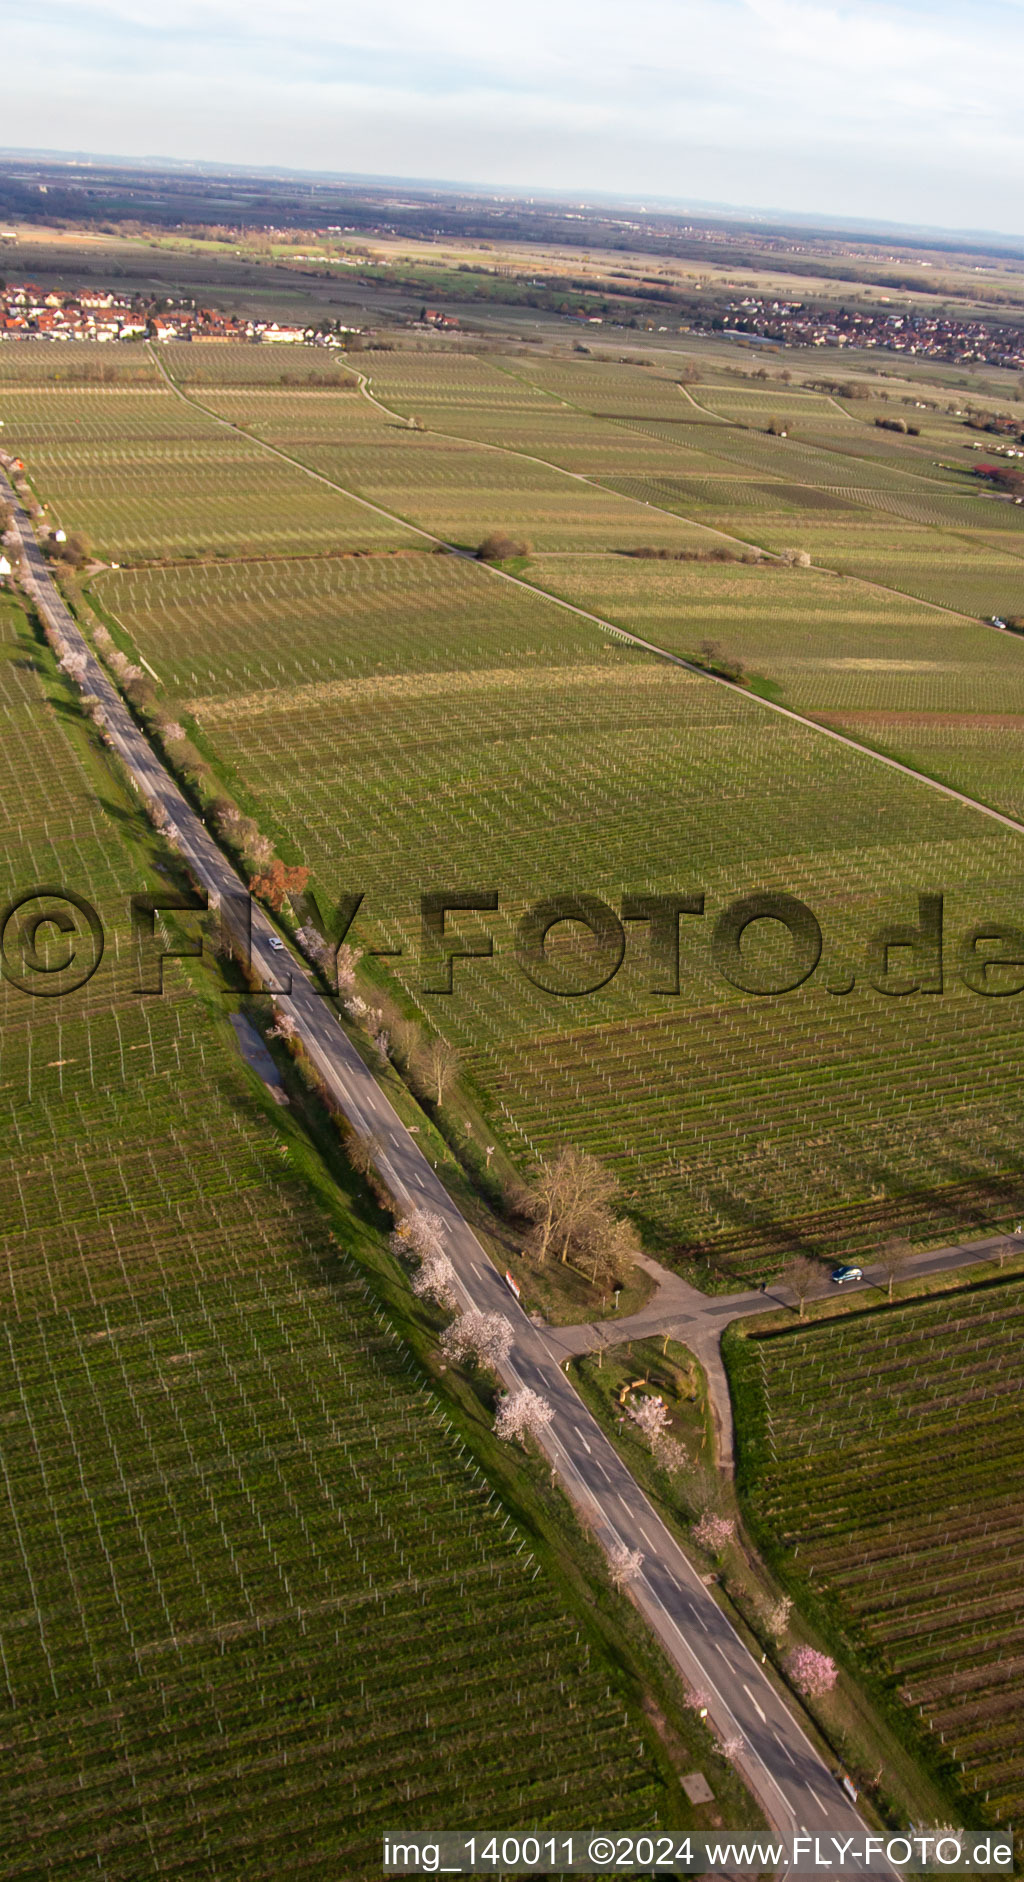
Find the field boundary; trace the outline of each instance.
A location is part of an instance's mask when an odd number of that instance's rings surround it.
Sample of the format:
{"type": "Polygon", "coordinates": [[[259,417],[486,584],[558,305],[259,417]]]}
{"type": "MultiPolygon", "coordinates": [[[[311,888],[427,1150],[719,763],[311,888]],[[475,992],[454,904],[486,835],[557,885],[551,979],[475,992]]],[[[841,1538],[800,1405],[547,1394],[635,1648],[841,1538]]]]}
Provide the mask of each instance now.
{"type": "MultiPolygon", "coordinates": [[[[699,665],[523,578],[487,562],[477,565],[488,569],[490,573],[598,627],[601,631],[679,667],[698,678],[723,687],[792,722],[845,747],[995,821],[1016,834],[1024,837],[1024,823],[910,766],[763,695],[737,688],[733,682],[720,678],[699,665]]],[[[248,439],[273,455],[304,471],[307,475],[359,503],[390,522],[406,523],[405,518],[365,499],[274,446],[233,425],[184,391],[167,371],[161,360],[158,367],[177,395],[227,429],[248,439]]],[[[415,524],[405,525],[451,555],[475,562],[478,558],[415,524]]],[[[885,590],[906,599],[901,590],[885,590]]],[[[974,622],[974,616],[957,617],[974,622]]],[[[502,452],[506,447],[492,446],[502,452]]]]}

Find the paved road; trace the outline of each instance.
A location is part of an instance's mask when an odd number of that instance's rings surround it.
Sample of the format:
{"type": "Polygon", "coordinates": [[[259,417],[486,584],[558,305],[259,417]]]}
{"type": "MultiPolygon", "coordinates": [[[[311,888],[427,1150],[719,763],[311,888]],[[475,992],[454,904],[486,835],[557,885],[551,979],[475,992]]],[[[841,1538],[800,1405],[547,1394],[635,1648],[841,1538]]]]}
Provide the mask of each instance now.
{"type": "MultiPolygon", "coordinates": [[[[619,1543],[643,1553],[643,1565],[629,1591],[666,1653],[691,1687],[706,1693],[709,1717],[723,1740],[738,1744],[735,1761],[777,1834],[833,1831],[852,1838],[863,1833],[862,1821],[819,1756],[569,1382],[544,1331],[533,1326],[514,1299],[433,1170],[302,967],[269,946],[275,930],[260,908],[252,907],[252,964],[268,989],[276,988],[284,960],[291,975],[291,992],[279,998],[280,1008],[293,1017],[305,1048],[338,1106],[358,1131],[376,1136],[382,1145],[380,1172],[397,1201],[429,1208],[442,1218],[461,1301],[467,1307],[504,1312],[514,1326],[514,1346],[501,1374],[507,1387],[531,1386],[552,1405],[554,1416],[541,1445],[580,1516],[607,1553],[619,1543]]],[[[24,555],[26,585],[43,615],[87,661],[87,687],[102,700],[112,741],[143,797],[161,806],[171,822],[174,843],[213,900],[218,897],[228,923],[241,933],[236,897],[249,904],[239,878],[156,757],[103,672],[57,592],[24,512],[1,475],[0,497],[11,501],[24,555]]]]}
{"type": "MultiPolygon", "coordinates": [[[[731,1396],[721,1352],[722,1333],[734,1320],[776,1309],[798,1312],[796,1295],[783,1284],[772,1282],[764,1292],[758,1290],[723,1296],[707,1296],[646,1255],[640,1261],[657,1282],[657,1292],[639,1311],[621,1318],[548,1329],[546,1341],[559,1361],[628,1341],[671,1335],[693,1351],[704,1369],[715,1434],[716,1464],[723,1473],[732,1475],[734,1465],[734,1439],[731,1396]]],[[[1024,1235],[997,1234],[973,1242],[920,1251],[909,1259],[899,1278],[910,1279],[992,1261],[1001,1245],[1011,1241],[1024,1248],[1024,1235]]],[[[863,1267],[863,1281],[842,1284],[843,1296],[888,1292],[888,1276],[880,1263],[863,1267]]],[[[823,1273],[821,1283],[814,1286],[806,1298],[811,1301],[836,1294],[837,1288],[823,1273]]]]}

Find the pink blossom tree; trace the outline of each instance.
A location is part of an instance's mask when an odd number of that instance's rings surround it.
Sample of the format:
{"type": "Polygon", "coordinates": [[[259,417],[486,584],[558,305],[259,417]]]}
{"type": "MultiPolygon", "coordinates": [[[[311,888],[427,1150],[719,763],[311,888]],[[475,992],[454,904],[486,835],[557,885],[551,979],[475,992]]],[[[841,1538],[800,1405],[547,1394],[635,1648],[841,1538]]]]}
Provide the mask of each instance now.
{"type": "Polygon", "coordinates": [[[312,923],[306,923],[296,930],[296,939],[306,958],[329,978],[332,964],[332,949],[312,923]]]}
{"type": "Polygon", "coordinates": [[[785,1659],[786,1670],[796,1689],[808,1697],[821,1697],[835,1686],[838,1674],[836,1663],[831,1657],[807,1645],[800,1645],[792,1649],[785,1659]]]}
{"type": "Polygon", "coordinates": [[[693,1528],[692,1535],[697,1545],[713,1556],[719,1556],[733,1539],[735,1532],[735,1524],[733,1520],[710,1511],[705,1511],[693,1528]]]}
{"type": "Polygon", "coordinates": [[[495,1435],[506,1441],[518,1441],[524,1445],[528,1435],[539,1436],[553,1418],[553,1408],[542,1396],[529,1387],[524,1387],[515,1393],[503,1393],[498,1400],[494,1426],[495,1435]]]}

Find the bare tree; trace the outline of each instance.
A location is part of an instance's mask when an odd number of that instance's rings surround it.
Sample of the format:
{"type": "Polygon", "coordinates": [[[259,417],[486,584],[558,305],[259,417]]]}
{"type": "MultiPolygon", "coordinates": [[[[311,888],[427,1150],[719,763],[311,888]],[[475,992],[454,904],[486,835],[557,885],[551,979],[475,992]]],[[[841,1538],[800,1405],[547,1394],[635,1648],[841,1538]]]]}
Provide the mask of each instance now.
{"type": "Polygon", "coordinates": [[[1013,1237],[1008,1237],[1000,1242],[995,1251],[995,1255],[1000,1269],[1006,1261],[1017,1253],[1020,1245],[1013,1237]]]}
{"type": "Polygon", "coordinates": [[[618,1180],[595,1157],[572,1146],[563,1146],[554,1157],[541,1161],[528,1185],[514,1193],[513,1206],[531,1218],[535,1225],[530,1241],[530,1252],[539,1263],[545,1261],[553,1248],[566,1263],[572,1251],[595,1284],[627,1274],[639,1249],[633,1226],[614,1217],[608,1205],[618,1192],[618,1180]]]}
{"type": "Polygon", "coordinates": [[[456,1075],[459,1062],[458,1050],[440,1035],[434,1035],[416,1056],[414,1069],[416,1074],[429,1089],[436,1107],[441,1107],[456,1075]]]}
{"type": "Polygon", "coordinates": [[[618,1179],[590,1154],[571,1147],[562,1154],[562,1177],[559,1203],[557,1232],[561,1243],[560,1257],[565,1262],[573,1238],[600,1208],[606,1207],[619,1192],[618,1179]]]}
{"type": "Polygon", "coordinates": [[[501,530],[494,530],[489,533],[480,544],[476,552],[478,558],[485,561],[498,561],[523,556],[529,554],[529,543],[524,539],[516,538],[501,530]]]}
{"type": "Polygon", "coordinates": [[[539,1263],[546,1260],[558,1220],[564,1179],[564,1162],[569,1153],[563,1149],[556,1157],[542,1160],[530,1184],[521,1190],[517,1187],[511,1201],[513,1207],[519,1209],[533,1220],[535,1227],[531,1242],[531,1252],[539,1263]]]}
{"type": "Polygon", "coordinates": [[[595,1285],[605,1287],[628,1278],[640,1249],[638,1237],[632,1222],[614,1216],[605,1204],[589,1209],[577,1225],[571,1246],[581,1266],[595,1285]]]}
{"type": "MultiPolygon", "coordinates": [[[[384,1147],[379,1137],[372,1133],[366,1134],[353,1131],[346,1138],[345,1147],[349,1163],[357,1174],[365,1178],[372,1176],[376,1172],[384,1147]]],[[[293,1020],[291,1024],[294,1030],[293,1020]]]]}
{"type": "Polygon", "coordinates": [[[399,1058],[403,1064],[413,1064],[422,1046],[422,1030],[417,1020],[404,1016],[399,1016],[392,1025],[392,1040],[399,1058]]]}
{"type": "Polygon", "coordinates": [[[803,1318],[806,1299],[813,1287],[820,1278],[819,1265],[807,1257],[797,1255],[791,1259],[778,1278],[796,1294],[800,1315],[803,1318]]]}
{"type": "Polygon", "coordinates": [[[905,1269],[911,1258],[912,1252],[911,1245],[903,1238],[895,1235],[888,1238],[879,1248],[879,1261],[888,1280],[888,1300],[892,1300],[895,1280],[905,1269]]]}

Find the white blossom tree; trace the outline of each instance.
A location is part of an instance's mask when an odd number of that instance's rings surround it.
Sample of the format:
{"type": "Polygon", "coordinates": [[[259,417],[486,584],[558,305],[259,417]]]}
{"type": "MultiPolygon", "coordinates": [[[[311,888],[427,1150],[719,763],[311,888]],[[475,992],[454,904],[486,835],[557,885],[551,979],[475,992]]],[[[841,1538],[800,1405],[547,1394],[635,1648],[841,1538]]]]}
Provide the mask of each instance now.
{"type": "Polygon", "coordinates": [[[480,1364],[496,1369],[508,1355],[513,1342],[513,1328],[507,1317],[497,1312],[483,1312],[471,1310],[462,1314],[445,1329],[440,1344],[446,1358],[456,1364],[470,1357],[480,1364]]]}
{"type": "Polygon", "coordinates": [[[296,930],[296,939],[306,958],[329,978],[332,964],[332,951],[329,945],[313,924],[308,922],[296,930]]]}
{"type": "Polygon", "coordinates": [[[671,1476],[679,1475],[690,1467],[690,1457],[684,1445],[677,1440],[663,1433],[658,1433],[651,1441],[652,1454],[656,1463],[671,1476]]]}
{"type": "Polygon", "coordinates": [[[780,1641],[787,1632],[793,1604],[791,1597],[784,1595],[771,1604],[765,1618],[768,1631],[776,1642],[780,1641]]]}
{"type": "Polygon", "coordinates": [[[516,1393],[504,1393],[499,1397],[494,1426],[495,1435],[508,1442],[517,1440],[524,1445],[528,1435],[538,1436],[553,1419],[553,1408],[542,1396],[529,1387],[523,1387],[516,1393]]]}
{"type": "Polygon", "coordinates": [[[442,1253],[444,1248],[445,1226],[442,1216],[415,1206],[400,1217],[390,1239],[390,1246],[393,1253],[402,1257],[413,1258],[422,1261],[429,1257],[442,1253]]]}
{"type": "Polygon", "coordinates": [[[653,1450],[657,1439],[665,1433],[670,1421],[670,1414],[661,1397],[647,1396],[638,1399],[632,1394],[627,1404],[628,1415],[637,1426],[653,1450]]]}
{"type": "Polygon", "coordinates": [[[424,1257],[411,1285],[414,1293],[421,1298],[434,1301],[439,1306],[452,1310],[457,1306],[456,1278],[454,1268],[449,1258],[442,1250],[438,1249],[424,1257]]]}
{"type": "Polygon", "coordinates": [[[79,651],[66,646],[59,663],[60,670],[66,673],[80,686],[84,686],[88,665],[87,656],[79,651]]]}
{"type": "Polygon", "coordinates": [[[616,1587],[621,1589],[634,1581],[640,1572],[644,1558],[640,1550],[631,1550],[623,1543],[617,1543],[609,1554],[609,1561],[612,1581],[616,1587]]]}
{"type": "Polygon", "coordinates": [[[276,1013],[273,1026],[268,1029],[267,1037],[279,1039],[286,1042],[293,1042],[298,1037],[298,1030],[296,1022],[290,1014],[280,1011],[276,1013]]]}
{"type": "Polygon", "coordinates": [[[336,968],[337,986],[339,994],[352,993],[355,987],[356,968],[362,956],[362,950],[357,949],[346,942],[338,947],[336,957],[336,968]]]}

